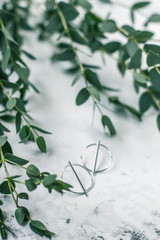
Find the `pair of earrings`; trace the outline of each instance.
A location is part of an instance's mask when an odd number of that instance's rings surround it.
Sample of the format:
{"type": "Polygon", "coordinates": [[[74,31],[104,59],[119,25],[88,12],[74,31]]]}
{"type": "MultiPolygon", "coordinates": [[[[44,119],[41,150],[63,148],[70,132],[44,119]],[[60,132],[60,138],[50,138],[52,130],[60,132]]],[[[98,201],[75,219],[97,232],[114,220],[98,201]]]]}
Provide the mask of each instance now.
{"type": "Polygon", "coordinates": [[[91,191],[94,186],[95,182],[94,181],[94,175],[103,172],[107,170],[111,167],[113,160],[113,159],[112,155],[110,151],[105,145],[101,144],[100,140],[99,139],[98,143],[94,143],[89,145],[84,148],[82,153],[80,157],[82,164],[83,165],[77,164],[73,164],[69,161],[67,165],[64,169],[62,175],[63,180],[68,174],[68,176],[67,183],[70,180],[74,190],[71,190],[71,192],[76,194],[81,195],[85,194],[88,198],[88,193],[91,191]],[[87,186],[86,181],[87,178],[86,175],[89,177],[90,181],[89,186],[87,186]],[[78,188],[76,191],[76,186],[73,186],[77,183],[73,180],[76,178],[77,180],[78,185],[79,184],[78,188]]]}

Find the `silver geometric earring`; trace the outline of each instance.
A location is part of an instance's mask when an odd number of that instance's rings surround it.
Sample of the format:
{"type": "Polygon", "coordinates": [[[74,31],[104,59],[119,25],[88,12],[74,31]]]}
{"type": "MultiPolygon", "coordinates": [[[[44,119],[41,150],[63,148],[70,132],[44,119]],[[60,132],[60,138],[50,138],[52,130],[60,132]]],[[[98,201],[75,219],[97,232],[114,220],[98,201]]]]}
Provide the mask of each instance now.
{"type": "Polygon", "coordinates": [[[67,174],[67,170],[71,170],[72,171],[68,174],[71,178],[71,172],[72,174],[72,180],[71,184],[73,187],[75,189],[75,184],[78,180],[79,186],[80,186],[82,190],[81,191],[79,190],[70,190],[70,192],[80,195],[81,195],[85,194],[88,198],[88,194],[94,186],[94,181],[93,176],[90,171],[83,166],[78,164],[72,164],[69,160],[69,162],[65,168],[64,169],[62,173],[61,178],[65,178],[65,174],[67,174]],[[80,174],[77,173],[80,168],[83,172],[83,175],[87,174],[89,176],[90,182],[88,187],[85,186],[84,180],[82,180],[82,175],[80,178],[80,174]]]}
{"type": "Polygon", "coordinates": [[[80,157],[83,165],[87,170],[95,174],[98,173],[103,172],[107,170],[111,167],[113,160],[112,154],[111,153],[109,149],[104,145],[100,143],[100,141],[97,142],[99,143],[94,143],[89,145],[85,147],[80,157]]]}
{"type": "Polygon", "coordinates": [[[80,195],[81,195],[85,194],[88,198],[88,194],[94,186],[94,181],[93,174],[95,174],[106,171],[107,170],[111,167],[113,160],[112,154],[111,153],[109,149],[98,141],[98,143],[94,143],[89,145],[85,147],[80,157],[83,165],[77,164],[73,164],[69,161],[67,165],[64,169],[62,173],[61,178],[64,178],[67,173],[68,173],[68,177],[70,178],[71,184],[73,187],[73,189],[76,189],[76,182],[78,183],[78,187],[79,187],[83,190],[70,190],[70,192],[80,195]],[[89,186],[86,186],[86,181],[83,176],[87,173],[90,181],[89,186]],[[83,174],[82,172],[80,177],[80,171],[78,170],[83,170],[83,174]],[[67,170],[70,170],[69,174],[67,170]]]}

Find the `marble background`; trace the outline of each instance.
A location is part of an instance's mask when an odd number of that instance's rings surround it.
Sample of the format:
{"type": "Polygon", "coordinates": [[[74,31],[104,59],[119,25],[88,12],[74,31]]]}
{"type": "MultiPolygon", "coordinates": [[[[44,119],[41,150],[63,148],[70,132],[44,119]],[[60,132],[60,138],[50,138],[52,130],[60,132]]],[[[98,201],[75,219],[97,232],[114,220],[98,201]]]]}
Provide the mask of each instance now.
{"type": "MultiPolygon", "coordinates": [[[[159,240],[160,234],[160,135],[157,129],[156,122],[156,114],[152,108],[144,115],[142,123],[128,113],[105,112],[111,117],[116,127],[118,135],[112,138],[104,134],[100,119],[100,115],[96,111],[94,126],[91,126],[92,116],[92,102],[88,101],[85,105],[78,107],[75,104],[75,98],[78,92],[83,86],[83,81],[78,82],[75,87],[71,88],[71,83],[74,76],[66,75],[63,70],[69,65],[60,63],[51,64],[48,59],[55,50],[50,44],[37,42],[36,37],[36,33],[24,33],[26,37],[25,42],[26,49],[32,52],[38,59],[34,62],[28,61],[28,64],[31,68],[31,81],[38,85],[41,94],[37,95],[31,90],[29,94],[30,101],[29,108],[37,124],[41,127],[50,130],[54,134],[46,137],[49,152],[45,155],[39,153],[34,144],[23,145],[18,143],[18,137],[12,136],[10,138],[14,145],[15,154],[25,157],[38,166],[41,171],[49,171],[55,173],[60,177],[63,169],[69,160],[75,163],[80,163],[80,158],[81,150],[88,144],[96,142],[100,139],[103,144],[107,145],[112,152],[114,159],[114,164],[110,171],[95,176],[95,188],[89,193],[89,197],[82,196],[66,193],[62,196],[55,192],[48,194],[47,190],[40,186],[37,190],[31,193],[29,202],[23,201],[23,205],[29,208],[34,219],[42,220],[50,230],[56,233],[56,240],[159,240]]],[[[102,82],[111,87],[115,87],[121,90],[118,94],[121,100],[138,108],[138,97],[135,93],[133,87],[131,74],[127,73],[124,79],[122,79],[117,69],[114,61],[106,56],[106,66],[103,66],[102,60],[100,54],[95,54],[93,58],[88,58],[82,54],[80,59],[102,66],[102,70],[97,71],[102,82]]],[[[30,231],[28,226],[22,227],[17,224],[13,215],[15,208],[9,196],[5,196],[4,210],[9,221],[7,223],[11,228],[15,229],[16,236],[9,235],[8,239],[31,240],[37,240],[41,238],[30,231]]],[[[113,15],[117,20],[121,24],[129,22],[128,11],[116,6],[113,15]]],[[[95,11],[100,12],[104,16],[112,9],[108,6],[99,4],[97,0],[93,1],[95,7],[95,11]]],[[[145,9],[148,15],[153,12],[156,12],[159,5],[159,0],[153,0],[152,6],[145,9]]],[[[144,22],[143,18],[137,16],[136,28],[141,28],[141,23],[144,22]]],[[[150,28],[158,32],[157,37],[159,37],[159,26],[151,25],[150,28]]],[[[120,0],[128,5],[135,1],[129,1],[120,0]]],[[[11,173],[17,173],[16,169],[10,168],[11,173]]],[[[119,39],[119,35],[115,35],[114,39],[119,39]]],[[[112,104],[108,107],[114,110],[112,104]]],[[[39,12],[44,11],[40,7],[39,12]]],[[[20,170],[18,173],[23,174],[20,170]]]]}

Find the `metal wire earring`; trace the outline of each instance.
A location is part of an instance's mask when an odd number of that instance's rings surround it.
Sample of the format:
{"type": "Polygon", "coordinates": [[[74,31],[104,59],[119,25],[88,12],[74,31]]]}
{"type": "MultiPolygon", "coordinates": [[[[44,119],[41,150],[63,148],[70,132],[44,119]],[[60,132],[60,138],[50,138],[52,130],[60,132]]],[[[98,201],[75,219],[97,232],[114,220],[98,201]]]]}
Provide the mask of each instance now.
{"type": "Polygon", "coordinates": [[[111,167],[113,160],[113,158],[110,150],[104,145],[100,143],[100,141],[99,139],[98,143],[94,143],[89,145],[85,147],[80,157],[83,165],[87,170],[95,174],[98,173],[103,172],[107,170],[111,167]]]}
{"type": "Polygon", "coordinates": [[[74,182],[75,184],[75,180],[76,178],[78,182],[80,187],[81,187],[82,191],[70,190],[71,192],[76,194],[81,195],[85,194],[88,198],[88,194],[94,186],[94,181],[92,173],[87,169],[83,166],[78,164],[72,164],[69,160],[69,162],[65,168],[64,169],[62,173],[62,176],[60,177],[64,178],[64,175],[67,174],[67,169],[70,168],[70,169],[74,175],[72,178],[72,183],[70,184],[74,187],[72,188],[75,189],[74,182]],[[85,184],[82,180],[78,173],[77,174],[76,168],[80,168],[84,171],[83,174],[85,175],[87,172],[87,176],[88,174],[90,180],[90,184],[87,188],[84,186],[85,184]]]}
{"type": "Polygon", "coordinates": [[[83,165],[77,164],[73,164],[69,161],[67,165],[64,169],[61,177],[64,178],[65,173],[67,176],[67,169],[72,170],[70,171],[72,172],[68,173],[68,177],[70,177],[71,185],[72,185],[74,190],[70,190],[71,192],[76,194],[81,195],[85,194],[88,198],[88,194],[94,186],[94,181],[93,174],[103,172],[107,170],[111,167],[113,159],[112,155],[109,149],[98,141],[98,143],[94,143],[89,145],[85,147],[82,153],[81,158],[80,156],[83,165]],[[88,176],[90,181],[89,186],[86,187],[86,181],[84,178],[85,173],[88,176]],[[79,185],[77,186],[79,187],[83,190],[76,190],[76,185],[75,187],[76,181],[79,185]],[[83,170],[83,172],[81,176],[79,170],[83,170]],[[77,172],[76,170],[77,167],[77,172]]]}

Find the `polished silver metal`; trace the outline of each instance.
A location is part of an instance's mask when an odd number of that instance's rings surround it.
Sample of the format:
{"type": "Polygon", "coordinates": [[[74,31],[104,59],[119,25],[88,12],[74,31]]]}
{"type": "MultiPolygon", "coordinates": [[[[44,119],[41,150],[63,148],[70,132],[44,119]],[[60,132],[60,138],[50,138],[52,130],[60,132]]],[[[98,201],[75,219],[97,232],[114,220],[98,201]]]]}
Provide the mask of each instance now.
{"type": "Polygon", "coordinates": [[[69,162],[64,169],[62,173],[61,178],[65,177],[64,176],[64,175],[66,168],[70,167],[73,171],[75,175],[83,190],[82,192],[78,192],[76,191],[70,190],[71,192],[79,195],[83,195],[85,194],[88,198],[88,194],[94,186],[94,181],[92,173],[85,167],[83,165],[77,164],[72,164],[69,160],[69,162]],[[91,180],[91,184],[89,188],[87,189],[85,189],[79,177],[74,168],[74,166],[77,166],[83,168],[89,175],[91,180]]]}
{"type": "Polygon", "coordinates": [[[113,161],[113,157],[111,151],[104,145],[100,143],[100,141],[98,141],[98,143],[89,144],[89,145],[84,148],[82,153],[80,157],[83,165],[89,172],[94,173],[94,174],[103,172],[107,170],[111,167],[113,161]],[[97,146],[96,155],[95,159],[94,168],[93,170],[87,167],[86,164],[83,163],[83,155],[85,151],[86,150],[91,147],[93,146],[97,146]],[[105,148],[107,150],[109,157],[109,163],[104,169],[96,170],[97,163],[98,159],[98,155],[101,148],[105,148]]]}

